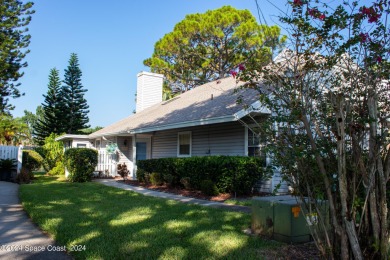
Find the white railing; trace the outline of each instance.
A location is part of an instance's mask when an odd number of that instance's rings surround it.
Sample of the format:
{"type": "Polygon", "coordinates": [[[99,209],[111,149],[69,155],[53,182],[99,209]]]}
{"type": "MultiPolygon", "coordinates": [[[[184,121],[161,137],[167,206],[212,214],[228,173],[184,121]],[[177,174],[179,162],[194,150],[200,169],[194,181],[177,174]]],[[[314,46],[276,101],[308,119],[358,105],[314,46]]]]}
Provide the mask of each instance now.
{"type": "Polygon", "coordinates": [[[20,147],[14,146],[0,146],[0,159],[15,159],[17,162],[17,174],[19,174],[22,167],[22,152],[23,146],[18,146],[20,147]]]}
{"type": "Polygon", "coordinates": [[[116,176],[117,170],[117,157],[116,153],[112,154],[109,154],[105,151],[107,150],[98,150],[98,163],[95,169],[95,170],[100,172],[105,175],[107,175],[116,176]]]}

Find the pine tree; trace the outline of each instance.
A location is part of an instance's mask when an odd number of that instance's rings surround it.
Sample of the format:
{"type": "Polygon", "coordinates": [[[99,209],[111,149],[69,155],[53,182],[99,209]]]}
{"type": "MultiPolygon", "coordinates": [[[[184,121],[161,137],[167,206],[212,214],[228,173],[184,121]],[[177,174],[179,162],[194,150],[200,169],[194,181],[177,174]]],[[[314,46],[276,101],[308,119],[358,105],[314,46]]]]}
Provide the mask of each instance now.
{"type": "Polygon", "coordinates": [[[77,54],[73,53],[72,52],[67,69],[65,69],[64,82],[65,85],[62,86],[63,104],[64,109],[63,112],[63,117],[66,123],[65,128],[65,132],[69,134],[75,134],[79,133],[81,129],[84,129],[89,127],[88,123],[89,121],[88,115],[89,111],[86,99],[84,97],[84,93],[88,91],[83,88],[81,81],[82,72],[79,67],[77,54]]]}
{"type": "Polygon", "coordinates": [[[34,133],[39,144],[43,143],[44,139],[52,134],[50,133],[60,134],[65,132],[65,124],[63,116],[64,110],[62,97],[61,92],[61,81],[59,76],[59,72],[56,68],[50,69],[48,89],[47,95],[43,95],[45,99],[42,104],[43,110],[43,116],[34,127],[34,133]]]}
{"type": "Polygon", "coordinates": [[[31,20],[31,14],[35,13],[31,9],[34,3],[15,0],[0,1],[0,112],[8,112],[14,108],[9,102],[9,98],[16,98],[22,96],[18,88],[19,86],[18,79],[23,76],[22,69],[27,66],[27,62],[23,61],[26,55],[29,51],[28,48],[30,41],[30,37],[27,26],[28,26],[31,20]]]}

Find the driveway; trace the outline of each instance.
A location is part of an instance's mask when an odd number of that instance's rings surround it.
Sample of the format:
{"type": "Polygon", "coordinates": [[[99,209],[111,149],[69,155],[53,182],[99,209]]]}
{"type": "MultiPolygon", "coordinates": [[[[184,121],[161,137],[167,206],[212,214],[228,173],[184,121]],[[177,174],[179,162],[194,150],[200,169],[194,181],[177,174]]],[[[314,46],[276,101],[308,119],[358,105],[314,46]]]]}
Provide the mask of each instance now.
{"type": "Polygon", "coordinates": [[[73,259],[68,255],[62,251],[64,247],[57,246],[53,240],[47,236],[34,224],[32,222],[24,211],[20,203],[18,195],[19,185],[13,183],[0,181],[0,259],[56,259],[60,260],[67,259],[73,259]]]}

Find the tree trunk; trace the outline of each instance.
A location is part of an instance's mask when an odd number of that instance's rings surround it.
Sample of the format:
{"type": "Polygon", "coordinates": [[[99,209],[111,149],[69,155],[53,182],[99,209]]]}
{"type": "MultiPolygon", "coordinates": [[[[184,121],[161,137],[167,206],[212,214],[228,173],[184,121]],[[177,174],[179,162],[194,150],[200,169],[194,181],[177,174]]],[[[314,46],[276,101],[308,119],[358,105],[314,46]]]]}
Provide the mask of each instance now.
{"type": "MultiPolygon", "coordinates": [[[[336,119],[337,133],[338,134],[337,139],[338,168],[339,191],[341,204],[341,215],[344,227],[348,237],[348,241],[355,259],[363,260],[363,257],[359,243],[357,233],[355,227],[355,223],[351,215],[350,210],[348,206],[348,183],[346,167],[346,150],[345,143],[346,145],[345,126],[345,116],[344,112],[345,104],[344,97],[340,95],[335,97],[332,93],[332,102],[334,106],[336,119]]],[[[346,249],[342,248],[342,255],[343,259],[346,259],[348,252],[345,252],[346,249]]],[[[343,235],[343,240],[345,239],[343,235]]]]}

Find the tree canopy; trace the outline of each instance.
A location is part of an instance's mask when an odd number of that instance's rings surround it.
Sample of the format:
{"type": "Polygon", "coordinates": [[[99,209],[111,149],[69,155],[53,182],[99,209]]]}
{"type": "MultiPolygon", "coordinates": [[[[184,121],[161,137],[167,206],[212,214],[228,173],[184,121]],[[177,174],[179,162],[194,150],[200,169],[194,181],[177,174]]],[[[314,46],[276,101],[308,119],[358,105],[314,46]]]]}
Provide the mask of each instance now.
{"type": "Polygon", "coordinates": [[[280,35],[280,28],[276,26],[259,25],[251,13],[247,10],[238,10],[230,6],[224,6],[215,10],[210,10],[205,13],[188,14],[182,21],[175,25],[174,30],[166,35],[156,43],[152,57],[144,60],[144,64],[151,68],[152,72],[164,74],[170,86],[173,91],[185,91],[199,85],[227,76],[238,67],[244,68],[249,60],[262,64],[268,63],[271,59],[272,50],[279,48],[286,38],[280,35]]]}
{"type": "Polygon", "coordinates": [[[29,51],[28,48],[30,41],[30,36],[27,27],[31,20],[31,14],[35,13],[31,9],[34,3],[30,2],[23,3],[22,1],[12,0],[6,0],[1,2],[0,9],[0,93],[0,112],[9,112],[9,110],[13,109],[13,106],[9,104],[9,97],[15,98],[20,97],[21,94],[18,87],[21,83],[17,83],[18,79],[24,75],[20,70],[28,65],[23,60],[29,51]]]}

